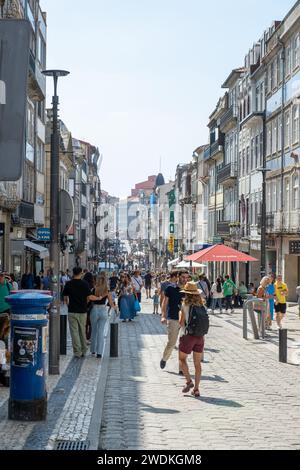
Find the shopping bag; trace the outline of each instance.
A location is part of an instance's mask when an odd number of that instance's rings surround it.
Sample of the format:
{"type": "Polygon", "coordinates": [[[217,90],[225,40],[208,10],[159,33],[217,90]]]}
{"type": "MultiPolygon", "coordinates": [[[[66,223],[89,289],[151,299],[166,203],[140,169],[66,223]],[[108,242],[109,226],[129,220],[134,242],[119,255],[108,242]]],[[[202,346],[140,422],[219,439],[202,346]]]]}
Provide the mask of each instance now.
{"type": "Polygon", "coordinates": [[[137,298],[136,299],[134,305],[135,312],[139,312],[141,311],[141,307],[139,302],[137,298]]]}

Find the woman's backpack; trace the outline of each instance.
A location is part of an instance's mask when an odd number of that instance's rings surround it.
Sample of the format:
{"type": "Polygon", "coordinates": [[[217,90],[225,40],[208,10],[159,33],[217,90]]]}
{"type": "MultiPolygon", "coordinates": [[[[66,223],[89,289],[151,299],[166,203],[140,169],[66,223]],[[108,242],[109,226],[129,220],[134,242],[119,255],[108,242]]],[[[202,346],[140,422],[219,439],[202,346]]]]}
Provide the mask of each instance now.
{"type": "Polygon", "coordinates": [[[217,285],[216,289],[218,293],[221,293],[222,291],[222,286],[220,282],[218,282],[217,285]]]}
{"type": "Polygon", "coordinates": [[[209,327],[209,317],[206,308],[202,305],[203,306],[197,305],[192,305],[190,308],[188,322],[186,328],[186,334],[193,336],[200,337],[204,336],[208,333],[209,327]]]}

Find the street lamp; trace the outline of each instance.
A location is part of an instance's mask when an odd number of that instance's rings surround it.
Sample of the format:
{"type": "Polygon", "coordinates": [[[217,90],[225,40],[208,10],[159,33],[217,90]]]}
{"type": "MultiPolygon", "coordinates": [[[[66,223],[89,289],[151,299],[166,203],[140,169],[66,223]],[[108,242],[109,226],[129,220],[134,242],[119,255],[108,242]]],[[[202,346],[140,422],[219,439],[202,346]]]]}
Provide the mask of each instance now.
{"type": "Polygon", "coordinates": [[[59,246],[60,242],[59,229],[59,219],[60,215],[59,198],[59,142],[58,119],[58,108],[59,100],[57,94],[57,83],[59,77],[67,76],[69,72],[61,70],[49,70],[41,72],[48,77],[53,77],[54,83],[54,93],[52,101],[53,109],[52,124],[51,147],[51,161],[50,184],[50,224],[51,230],[50,253],[51,289],[54,294],[54,300],[52,304],[49,320],[49,375],[59,375],[60,341],[60,313],[59,270],[59,261],[60,251],[59,246]]]}

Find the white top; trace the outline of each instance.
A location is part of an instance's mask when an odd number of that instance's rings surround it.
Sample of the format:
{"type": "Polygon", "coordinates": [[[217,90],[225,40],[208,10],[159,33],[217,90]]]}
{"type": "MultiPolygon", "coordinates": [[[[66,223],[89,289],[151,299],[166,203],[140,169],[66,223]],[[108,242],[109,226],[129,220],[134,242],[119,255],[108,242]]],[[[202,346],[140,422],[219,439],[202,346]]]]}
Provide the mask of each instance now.
{"type": "Polygon", "coordinates": [[[211,293],[214,299],[222,299],[224,297],[223,290],[222,288],[221,292],[218,292],[217,289],[217,283],[214,283],[211,290],[211,293]]]}
{"type": "Polygon", "coordinates": [[[140,276],[136,277],[132,276],[134,277],[131,278],[132,284],[136,292],[140,292],[143,286],[143,281],[141,277],[140,276]]]}
{"type": "Polygon", "coordinates": [[[186,333],[186,326],[188,322],[189,318],[190,306],[186,305],[183,302],[181,310],[183,312],[185,320],[185,325],[180,329],[179,336],[180,337],[184,336],[186,333]]]}

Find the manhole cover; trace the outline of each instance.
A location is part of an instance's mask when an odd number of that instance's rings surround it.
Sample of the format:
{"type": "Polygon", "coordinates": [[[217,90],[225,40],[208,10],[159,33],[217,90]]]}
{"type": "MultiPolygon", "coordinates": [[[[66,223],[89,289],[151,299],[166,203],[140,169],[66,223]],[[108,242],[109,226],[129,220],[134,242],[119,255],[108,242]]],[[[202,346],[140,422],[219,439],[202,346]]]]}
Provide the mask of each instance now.
{"type": "Polygon", "coordinates": [[[90,445],[89,441],[70,441],[58,440],[57,442],[56,440],[55,450],[64,450],[68,451],[77,450],[81,451],[82,450],[88,450],[90,445]]]}

